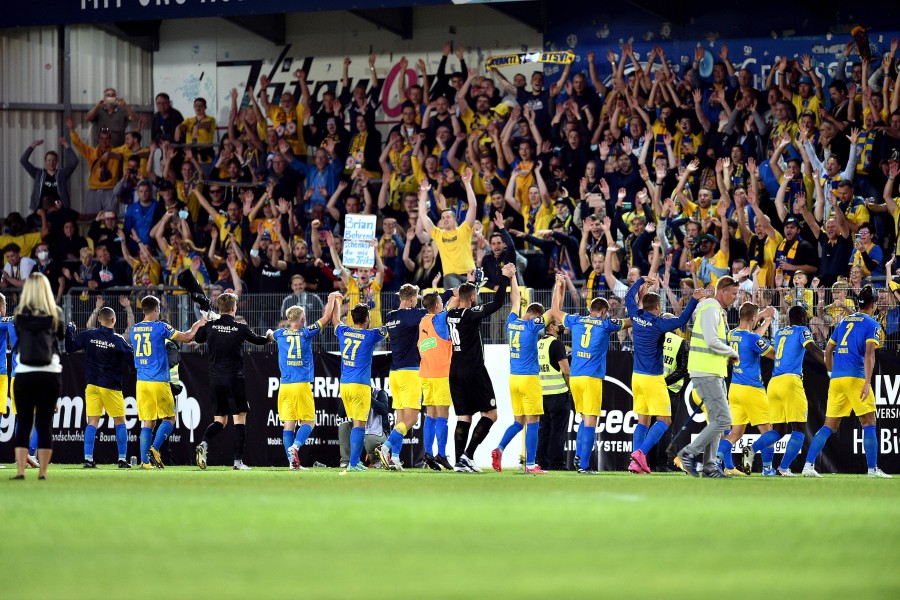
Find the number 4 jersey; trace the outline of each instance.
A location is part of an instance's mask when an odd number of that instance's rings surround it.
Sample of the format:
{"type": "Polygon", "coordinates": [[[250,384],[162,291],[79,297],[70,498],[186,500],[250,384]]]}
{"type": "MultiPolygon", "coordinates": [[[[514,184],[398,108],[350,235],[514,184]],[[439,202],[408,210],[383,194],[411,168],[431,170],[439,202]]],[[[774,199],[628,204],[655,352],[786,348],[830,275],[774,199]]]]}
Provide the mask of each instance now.
{"type": "Polygon", "coordinates": [[[313,338],[321,332],[321,323],[317,321],[310,326],[299,329],[283,328],[277,330],[272,334],[278,346],[279,366],[281,374],[281,383],[286,384],[296,383],[313,382],[314,374],[314,365],[312,347],[313,338]]]}
{"type": "Polygon", "coordinates": [[[519,319],[515,311],[508,316],[506,323],[508,339],[510,348],[510,357],[511,375],[540,375],[537,344],[544,330],[544,320],[541,316],[531,320],[519,319]]]}
{"type": "Polygon", "coordinates": [[[371,385],[371,369],[374,347],[388,336],[385,328],[375,329],[359,329],[342,324],[337,326],[335,331],[338,338],[341,353],[342,365],[341,384],[353,383],[367,386],[371,385]]]}

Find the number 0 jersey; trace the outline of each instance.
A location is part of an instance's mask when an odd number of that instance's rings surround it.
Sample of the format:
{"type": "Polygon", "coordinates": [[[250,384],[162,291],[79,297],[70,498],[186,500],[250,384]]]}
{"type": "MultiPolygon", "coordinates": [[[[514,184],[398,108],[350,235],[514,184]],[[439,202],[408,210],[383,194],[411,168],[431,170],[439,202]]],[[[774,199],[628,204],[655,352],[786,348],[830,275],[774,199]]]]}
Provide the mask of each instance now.
{"type": "Polygon", "coordinates": [[[169,383],[170,379],[168,357],[165,345],[165,341],[174,337],[178,332],[170,325],[161,321],[144,321],[134,324],[129,331],[128,337],[134,348],[134,361],[137,374],[137,381],[169,383]]]}
{"type": "Polygon", "coordinates": [[[623,325],[622,321],[618,319],[602,319],[588,316],[566,315],[564,321],[565,326],[572,330],[573,350],[570,377],[585,376],[600,378],[606,377],[606,358],[611,334],[621,330],[623,325]]]}
{"type": "Polygon", "coordinates": [[[773,344],[776,353],[772,377],[787,374],[794,374],[802,377],[805,349],[808,344],[815,343],[810,330],[804,326],[789,326],[778,330],[774,338],[773,344]]]}
{"type": "Polygon", "coordinates": [[[350,383],[371,386],[371,370],[374,347],[387,337],[387,333],[383,328],[377,329],[359,329],[343,324],[336,326],[336,334],[338,338],[342,361],[341,383],[346,384],[350,383]]]}
{"type": "Polygon", "coordinates": [[[273,335],[278,346],[279,366],[281,375],[280,382],[284,384],[314,382],[314,366],[312,344],[314,337],[320,333],[323,327],[320,320],[309,326],[296,330],[289,327],[276,330],[273,335]]]}
{"type": "Polygon", "coordinates": [[[540,368],[538,358],[538,344],[544,329],[544,320],[542,316],[531,320],[520,319],[514,311],[506,319],[508,341],[510,348],[510,374],[515,375],[540,375],[540,368]]]}
{"type": "Polygon", "coordinates": [[[864,364],[867,342],[873,342],[879,347],[882,342],[882,330],[877,321],[864,313],[855,313],[841,321],[832,333],[829,343],[836,345],[833,359],[832,378],[847,377],[865,378],[865,371],[864,364]]]}

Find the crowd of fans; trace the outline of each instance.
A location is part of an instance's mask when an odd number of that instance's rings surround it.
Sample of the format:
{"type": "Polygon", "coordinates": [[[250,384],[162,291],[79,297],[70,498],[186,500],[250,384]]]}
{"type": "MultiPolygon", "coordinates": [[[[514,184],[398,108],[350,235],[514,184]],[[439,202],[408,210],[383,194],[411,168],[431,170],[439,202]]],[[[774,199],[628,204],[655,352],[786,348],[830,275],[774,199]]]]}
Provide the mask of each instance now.
{"type": "Polygon", "coordinates": [[[854,307],[855,290],[870,281],[883,290],[878,314],[889,340],[898,336],[898,311],[892,270],[898,249],[898,156],[900,152],[900,92],[895,39],[881,58],[860,60],[849,42],[829,82],[807,56],[779,59],[760,90],[747,69],[736,70],[724,45],[708,81],[700,76],[701,48],[679,78],[658,46],[640,62],[629,44],[606,54],[614,74],[608,86],[599,78],[595,54],[587,53],[587,72],[572,73],[571,64],[548,86],[542,71],[508,80],[498,69],[483,73],[466,67],[463,48],[446,44],[437,74],[428,75],[424,61],[418,61],[419,84],[407,87],[400,76],[401,118],[383,137],[376,124],[381,94],[375,55],[370,55],[365,76],[350,84],[351,59],[344,59],[342,87],[312,98],[303,70],[295,72],[298,93],[270,94],[269,80],[262,76],[258,89],[232,90],[230,118],[224,129],[206,111],[206,100],[197,97],[189,119],[172,107],[167,93],[159,93],[153,116],[140,116],[111,88],[86,116],[95,123],[91,141],[82,140],[70,119],[58,152],[46,152],[41,168],[32,154],[44,142],[36,139],[20,160],[34,180],[29,215],[7,214],[0,242],[5,260],[0,291],[15,291],[35,268],[48,275],[60,302],[65,293],[90,306],[106,288],[172,286],[186,269],[214,295],[223,291],[278,297],[268,307],[276,323],[286,306],[302,304],[314,315],[321,311],[321,293],[344,291],[347,306],[369,302],[376,326],[393,293],[406,281],[423,288],[458,285],[470,269],[478,269],[483,288],[497,289],[503,264],[517,262],[523,283],[537,291],[551,289],[556,272],[568,275],[571,304],[583,306],[596,296],[608,297],[615,316],[627,286],[639,276],[658,272],[668,309],[676,315],[693,290],[730,273],[742,283],[738,304],[747,300],[784,309],[801,303],[821,337],[854,307]],[[378,215],[375,267],[348,270],[340,263],[347,215],[378,215]],[[87,177],[88,191],[84,199],[69,196],[71,177],[87,177]],[[93,218],[86,233],[78,218],[93,218]]]}

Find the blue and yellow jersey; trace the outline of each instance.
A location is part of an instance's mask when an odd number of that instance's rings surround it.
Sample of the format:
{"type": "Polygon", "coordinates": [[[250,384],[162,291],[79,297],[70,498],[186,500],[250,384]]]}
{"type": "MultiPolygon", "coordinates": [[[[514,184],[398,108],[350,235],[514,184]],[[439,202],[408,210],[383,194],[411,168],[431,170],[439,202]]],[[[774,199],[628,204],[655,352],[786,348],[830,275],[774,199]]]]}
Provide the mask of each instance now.
{"type": "MultiPolygon", "coordinates": [[[[3,317],[0,321],[0,375],[7,375],[7,370],[6,359],[7,347],[11,350],[15,348],[17,344],[17,337],[13,321],[13,317],[3,317]]],[[[15,365],[13,365],[12,376],[15,374],[15,365]]],[[[0,401],[5,402],[5,398],[0,401]]]]}
{"type": "Polygon", "coordinates": [[[831,378],[848,377],[865,378],[865,371],[864,365],[867,342],[874,342],[876,347],[881,345],[883,337],[882,328],[875,319],[863,313],[856,313],[842,320],[834,330],[828,342],[836,346],[833,358],[831,378]]]}
{"type": "Polygon", "coordinates": [[[804,326],[788,326],[778,330],[774,338],[773,345],[775,349],[775,359],[773,377],[786,374],[802,376],[804,355],[806,346],[814,342],[813,336],[808,328],[804,326]]]}
{"type": "Polygon", "coordinates": [[[360,329],[341,324],[336,327],[336,333],[339,343],[342,361],[341,384],[351,383],[369,386],[371,382],[371,369],[374,347],[387,337],[387,332],[383,328],[377,329],[360,329]]]}
{"type": "Polygon", "coordinates": [[[323,327],[321,321],[317,321],[311,325],[298,329],[293,329],[289,327],[276,330],[273,335],[278,347],[279,367],[281,375],[280,382],[284,384],[314,382],[314,364],[312,346],[313,338],[320,333],[323,327]]]}
{"type": "Polygon", "coordinates": [[[565,315],[564,325],[572,331],[572,364],[570,376],[589,376],[597,378],[605,378],[606,370],[606,358],[611,334],[623,329],[623,322],[618,319],[603,319],[587,316],[565,315]]]}
{"type": "Polygon", "coordinates": [[[178,332],[170,325],[161,321],[142,321],[132,326],[128,333],[128,338],[134,349],[134,361],[137,374],[137,381],[169,383],[170,378],[168,358],[165,343],[166,339],[172,339],[178,332]]]}
{"type": "Polygon", "coordinates": [[[697,304],[697,300],[691,297],[680,316],[668,318],[656,315],[638,308],[637,301],[637,294],[644,281],[642,276],[629,288],[625,298],[627,312],[632,321],[632,334],[634,342],[634,373],[645,375],[663,375],[663,343],[666,333],[685,328],[692,316],[697,304]]]}
{"type": "Polygon", "coordinates": [[[391,343],[392,361],[391,370],[418,370],[420,365],[420,354],[418,348],[419,325],[428,312],[421,308],[403,308],[389,312],[383,327],[388,333],[391,343]]]}
{"type": "Polygon", "coordinates": [[[740,329],[736,329],[729,332],[728,341],[732,347],[739,355],[739,361],[733,367],[731,383],[760,388],[764,387],[761,377],[760,364],[760,357],[771,349],[771,345],[768,339],[753,332],[740,329]]]}
{"type": "Polygon", "coordinates": [[[507,318],[506,323],[508,340],[510,348],[510,374],[515,375],[540,375],[537,346],[544,330],[544,317],[537,317],[531,320],[520,319],[514,310],[507,318]]]}

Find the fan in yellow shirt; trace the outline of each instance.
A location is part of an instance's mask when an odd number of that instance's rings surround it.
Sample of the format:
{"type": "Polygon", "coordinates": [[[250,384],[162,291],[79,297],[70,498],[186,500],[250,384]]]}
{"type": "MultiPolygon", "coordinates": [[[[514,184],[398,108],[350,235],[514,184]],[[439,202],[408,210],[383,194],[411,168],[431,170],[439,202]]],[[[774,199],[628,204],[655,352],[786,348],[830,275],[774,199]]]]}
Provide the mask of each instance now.
{"type": "MultiPolygon", "coordinates": [[[[214,146],[217,127],[215,118],[206,115],[207,104],[205,98],[196,98],[193,104],[195,116],[184,120],[184,122],[175,129],[175,141],[180,143],[183,139],[186,143],[198,146],[214,146]]],[[[199,162],[205,164],[212,163],[215,150],[211,147],[198,148],[195,154],[199,162]]]]}
{"type": "Polygon", "coordinates": [[[427,179],[423,180],[419,188],[419,219],[417,223],[417,234],[426,234],[431,237],[441,256],[445,288],[456,287],[466,281],[467,272],[475,268],[471,246],[473,231],[477,215],[477,201],[472,185],[472,169],[466,168],[461,178],[467,195],[468,206],[464,222],[457,227],[455,213],[450,210],[444,210],[436,227],[428,216],[428,203],[431,186],[427,179]]]}

